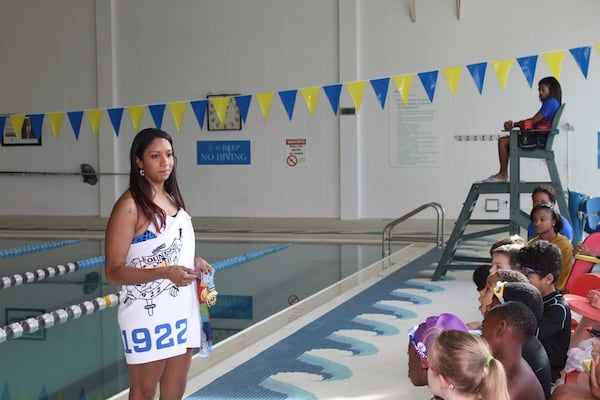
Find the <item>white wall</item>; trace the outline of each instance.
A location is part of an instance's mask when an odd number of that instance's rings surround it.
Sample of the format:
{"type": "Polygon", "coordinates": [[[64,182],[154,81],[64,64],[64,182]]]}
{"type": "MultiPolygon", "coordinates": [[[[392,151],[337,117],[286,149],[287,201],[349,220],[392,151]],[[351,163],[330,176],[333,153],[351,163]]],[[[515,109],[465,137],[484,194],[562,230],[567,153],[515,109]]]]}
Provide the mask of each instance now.
{"type": "MultiPolygon", "coordinates": [[[[1,73],[5,95],[0,98],[0,113],[29,113],[78,110],[201,99],[209,93],[235,92],[245,94],[292,89],[411,73],[440,70],[432,108],[435,112],[434,133],[440,142],[440,155],[436,167],[396,168],[390,160],[390,142],[393,137],[393,83],[390,87],[385,111],[381,110],[368,83],[357,116],[334,116],[322,90],[314,117],[310,116],[299,93],[292,122],[288,120],[276,92],[269,117],[265,122],[254,99],[243,131],[219,133],[200,130],[189,106],[179,133],[167,110],[162,127],[174,135],[179,178],[190,213],[198,217],[265,217],[394,218],[430,200],[442,203],[450,217],[457,217],[471,183],[494,173],[497,167],[495,141],[457,142],[454,135],[498,134],[504,119],[530,117],[539,107],[536,86],[529,88],[515,60],[505,90],[501,90],[492,67],[488,67],[482,96],[464,69],[456,97],[451,94],[441,68],[540,54],[535,80],[550,74],[541,54],[566,49],[560,79],[566,108],[562,119],[576,127],[572,133],[562,132],[554,143],[564,187],[598,195],[597,145],[600,56],[593,47],[588,78],[584,78],[567,49],[596,44],[600,31],[594,17],[600,14],[600,3],[593,0],[504,0],[462,0],[462,18],[457,19],[454,0],[417,1],[417,22],[411,22],[407,0],[311,0],[293,1],[259,0],[147,1],[62,0],[49,3],[39,0],[6,0],[3,5],[4,24],[0,24],[1,73]],[[253,164],[246,166],[196,166],[196,141],[209,140],[251,140],[253,164]],[[307,138],[307,168],[286,168],[284,138],[307,138]]],[[[118,139],[105,115],[96,138],[85,117],[78,141],[65,118],[59,139],[53,138],[47,118],[41,147],[0,147],[0,171],[79,171],[79,163],[88,162],[103,174],[95,187],[82,183],[80,177],[0,175],[1,194],[0,215],[108,215],[115,199],[127,186],[127,177],[109,175],[128,172],[128,149],[135,131],[125,112],[118,139]]],[[[426,95],[416,76],[410,92],[418,97],[426,95]]],[[[346,90],[342,91],[341,107],[354,106],[346,90]]],[[[141,126],[153,125],[147,111],[141,126]]],[[[532,171],[544,169],[533,163],[532,171]]]]}

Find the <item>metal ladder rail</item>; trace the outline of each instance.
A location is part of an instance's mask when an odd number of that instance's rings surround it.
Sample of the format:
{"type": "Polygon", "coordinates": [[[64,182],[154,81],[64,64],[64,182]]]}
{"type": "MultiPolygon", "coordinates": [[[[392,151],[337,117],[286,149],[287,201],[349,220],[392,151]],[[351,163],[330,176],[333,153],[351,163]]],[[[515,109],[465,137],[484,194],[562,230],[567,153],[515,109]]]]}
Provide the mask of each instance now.
{"type": "Polygon", "coordinates": [[[392,230],[399,224],[405,221],[411,217],[428,208],[432,208],[436,211],[437,217],[437,228],[435,242],[438,248],[444,247],[444,227],[445,211],[441,204],[435,202],[431,202],[425,204],[402,216],[387,224],[384,228],[382,234],[382,258],[385,258],[391,254],[391,242],[401,236],[392,237],[392,230]]]}

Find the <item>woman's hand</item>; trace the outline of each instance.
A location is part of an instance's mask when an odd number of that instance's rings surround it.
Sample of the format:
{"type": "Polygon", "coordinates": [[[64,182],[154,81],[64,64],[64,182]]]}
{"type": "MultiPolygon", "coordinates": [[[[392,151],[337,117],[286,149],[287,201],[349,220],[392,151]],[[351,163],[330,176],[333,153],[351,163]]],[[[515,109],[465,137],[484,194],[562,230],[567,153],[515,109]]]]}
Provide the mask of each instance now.
{"type": "Polygon", "coordinates": [[[180,287],[189,285],[196,281],[196,275],[195,271],[189,268],[183,266],[177,265],[166,267],[169,272],[169,279],[176,285],[180,287]]]}
{"type": "Polygon", "coordinates": [[[196,274],[199,275],[202,273],[211,273],[211,274],[215,272],[215,270],[207,261],[200,257],[196,257],[194,261],[195,269],[196,274]]]}

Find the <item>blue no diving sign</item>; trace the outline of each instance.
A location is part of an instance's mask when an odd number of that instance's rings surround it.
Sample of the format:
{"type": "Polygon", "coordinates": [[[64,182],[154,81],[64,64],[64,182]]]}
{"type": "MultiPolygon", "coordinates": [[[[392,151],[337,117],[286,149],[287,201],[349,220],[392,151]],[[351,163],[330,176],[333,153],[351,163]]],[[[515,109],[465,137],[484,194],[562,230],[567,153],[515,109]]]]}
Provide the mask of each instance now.
{"type": "Polygon", "coordinates": [[[247,165],[251,164],[251,146],[250,141],[197,141],[197,165],[232,165],[247,165]]]}

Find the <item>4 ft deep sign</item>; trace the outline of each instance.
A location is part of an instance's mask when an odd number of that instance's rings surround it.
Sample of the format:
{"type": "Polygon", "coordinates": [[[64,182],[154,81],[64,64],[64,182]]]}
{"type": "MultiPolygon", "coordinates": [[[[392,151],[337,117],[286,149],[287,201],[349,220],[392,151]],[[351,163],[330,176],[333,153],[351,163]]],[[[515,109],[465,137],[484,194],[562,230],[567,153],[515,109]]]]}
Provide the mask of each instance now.
{"type": "Polygon", "coordinates": [[[251,164],[251,141],[197,141],[197,165],[232,165],[247,165],[251,164]]]}

